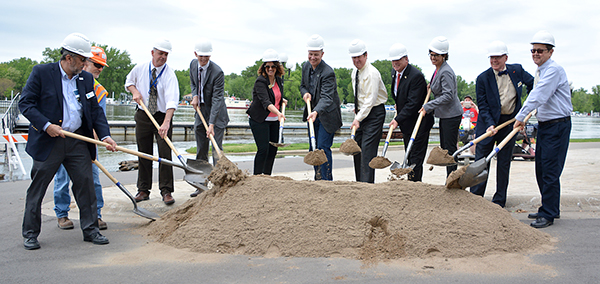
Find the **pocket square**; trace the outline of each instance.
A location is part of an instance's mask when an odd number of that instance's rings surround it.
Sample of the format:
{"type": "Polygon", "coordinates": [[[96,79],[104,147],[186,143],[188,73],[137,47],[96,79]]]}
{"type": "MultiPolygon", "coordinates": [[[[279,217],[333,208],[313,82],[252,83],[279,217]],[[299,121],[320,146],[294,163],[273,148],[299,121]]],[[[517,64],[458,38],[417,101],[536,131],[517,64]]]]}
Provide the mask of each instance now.
{"type": "Polygon", "coordinates": [[[93,91],[91,91],[87,93],[86,96],[87,99],[93,98],[95,95],[93,91]]]}

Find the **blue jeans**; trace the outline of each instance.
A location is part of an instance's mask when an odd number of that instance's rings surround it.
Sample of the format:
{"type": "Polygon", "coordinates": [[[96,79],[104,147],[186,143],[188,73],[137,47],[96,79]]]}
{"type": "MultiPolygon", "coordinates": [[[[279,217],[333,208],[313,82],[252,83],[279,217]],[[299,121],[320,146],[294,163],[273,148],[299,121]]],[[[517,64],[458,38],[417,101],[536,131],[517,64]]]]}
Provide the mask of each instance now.
{"type": "MultiPolygon", "coordinates": [[[[336,133],[328,133],[325,129],[321,124],[318,117],[314,122],[315,137],[316,143],[316,148],[324,151],[327,158],[327,162],[323,164],[318,166],[314,166],[316,181],[318,176],[317,173],[320,173],[320,180],[326,180],[331,181],[333,180],[332,173],[332,154],[331,147],[333,142],[334,134],[336,133]]],[[[310,151],[313,151],[311,144],[310,151]]]]}
{"type": "MultiPolygon", "coordinates": [[[[54,177],[54,192],[53,190],[55,204],[54,209],[57,218],[68,217],[68,213],[70,209],[71,198],[69,192],[69,188],[68,188],[70,181],[69,175],[63,165],[60,166],[54,177]]],[[[98,218],[101,218],[101,209],[104,204],[102,193],[102,187],[99,180],[99,168],[94,164],[92,164],[92,168],[94,185],[97,201],[97,212],[98,218]]]]}

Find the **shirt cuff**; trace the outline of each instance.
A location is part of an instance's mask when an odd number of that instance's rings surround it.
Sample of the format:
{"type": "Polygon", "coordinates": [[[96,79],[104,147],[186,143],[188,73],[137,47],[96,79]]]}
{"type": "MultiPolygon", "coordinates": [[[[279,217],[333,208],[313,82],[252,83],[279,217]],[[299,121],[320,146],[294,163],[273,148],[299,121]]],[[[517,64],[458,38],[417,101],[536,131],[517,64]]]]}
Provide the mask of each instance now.
{"type": "Polygon", "coordinates": [[[44,125],[43,129],[45,132],[46,130],[51,124],[52,123],[48,122],[44,125]]]}

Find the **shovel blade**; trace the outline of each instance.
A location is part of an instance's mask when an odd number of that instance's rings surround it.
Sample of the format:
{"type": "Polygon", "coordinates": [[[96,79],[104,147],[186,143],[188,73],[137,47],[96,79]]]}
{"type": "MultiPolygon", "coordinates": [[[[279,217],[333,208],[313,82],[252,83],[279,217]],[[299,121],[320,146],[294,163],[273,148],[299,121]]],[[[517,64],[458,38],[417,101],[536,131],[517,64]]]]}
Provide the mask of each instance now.
{"type": "Polygon", "coordinates": [[[200,174],[194,172],[186,170],[186,173],[183,179],[189,184],[197,189],[208,190],[206,186],[206,180],[212,171],[214,167],[209,163],[203,160],[187,159],[188,167],[203,172],[200,174]]]}
{"type": "Polygon", "coordinates": [[[155,213],[140,207],[135,207],[133,210],[134,213],[140,216],[145,218],[150,219],[153,221],[161,216],[155,213]]]}
{"type": "Polygon", "coordinates": [[[390,165],[390,170],[394,170],[400,168],[401,168],[401,164],[396,161],[395,160],[391,166],[390,165]]]}
{"type": "Polygon", "coordinates": [[[488,175],[486,159],[481,159],[468,166],[465,173],[461,176],[459,180],[459,184],[464,188],[473,186],[478,184],[486,180],[488,175]]]}

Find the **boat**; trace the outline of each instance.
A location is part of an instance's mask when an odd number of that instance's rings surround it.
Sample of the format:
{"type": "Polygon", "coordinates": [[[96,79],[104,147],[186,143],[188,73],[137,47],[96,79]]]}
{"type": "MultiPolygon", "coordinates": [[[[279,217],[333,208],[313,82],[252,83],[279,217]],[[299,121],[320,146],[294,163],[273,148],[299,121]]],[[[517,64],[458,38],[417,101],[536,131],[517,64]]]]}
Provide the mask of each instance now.
{"type": "Polygon", "coordinates": [[[241,100],[232,96],[230,97],[225,97],[225,100],[227,109],[248,109],[250,105],[250,101],[246,99],[247,100],[241,100]]]}
{"type": "Polygon", "coordinates": [[[341,104],[340,107],[341,111],[344,112],[354,112],[354,108],[355,108],[353,103],[348,103],[346,104],[341,104]]]}

